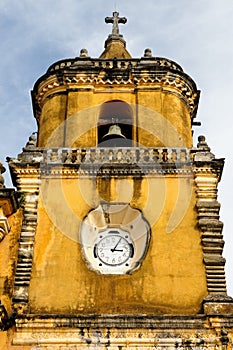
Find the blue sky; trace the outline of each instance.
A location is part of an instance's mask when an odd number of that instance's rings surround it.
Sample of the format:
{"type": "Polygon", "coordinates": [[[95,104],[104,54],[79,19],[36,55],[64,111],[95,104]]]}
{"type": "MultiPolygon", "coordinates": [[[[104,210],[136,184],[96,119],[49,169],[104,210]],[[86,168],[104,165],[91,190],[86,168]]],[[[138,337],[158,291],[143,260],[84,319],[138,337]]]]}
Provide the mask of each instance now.
{"type": "MultiPolygon", "coordinates": [[[[233,127],[231,105],[233,89],[233,0],[197,0],[193,1],[181,0],[146,1],[136,0],[55,0],[42,0],[38,1],[26,0],[0,0],[0,30],[1,34],[0,49],[0,94],[1,98],[0,109],[0,158],[3,162],[7,156],[16,157],[26,143],[30,134],[37,129],[31,107],[30,92],[36,80],[45,72],[51,63],[64,58],[79,56],[80,49],[87,48],[91,57],[98,57],[103,50],[104,42],[111,30],[111,26],[104,23],[105,16],[110,16],[115,8],[124,16],[128,18],[127,24],[119,27],[127,42],[127,48],[133,57],[142,57],[145,48],[151,48],[154,56],[170,58],[180,64],[186,72],[193,78],[201,92],[201,96],[197,120],[202,120],[202,127],[197,127],[194,135],[195,143],[198,135],[204,134],[214,154],[220,158],[225,157],[226,161],[222,181],[219,186],[219,200],[222,204],[221,219],[224,223],[224,238],[226,242],[224,255],[227,259],[226,269],[229,294],[233,296],[233,233],[232,208],[233,188],[232,184],[233,172],[233,140],[232,131],[233,127]]],[[[11,186],[9,175],[5,175],[7,186],[11,186]]]]}

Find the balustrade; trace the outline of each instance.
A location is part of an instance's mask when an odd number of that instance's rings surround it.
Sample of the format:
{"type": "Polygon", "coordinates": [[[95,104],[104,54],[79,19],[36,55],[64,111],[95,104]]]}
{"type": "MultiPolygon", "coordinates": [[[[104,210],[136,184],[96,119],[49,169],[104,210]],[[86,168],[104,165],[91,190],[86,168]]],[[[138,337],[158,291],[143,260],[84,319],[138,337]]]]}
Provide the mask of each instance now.
{"type": "Polygon", "coordinates": [[[148,148],[130,147],[100,148],[87,148],[83,149],[79,148],[65,148],[61,149],[56,148],[43,150],[43,162],[50,163],[80,164],[97,164],[101,163],[124,164],[134,164],[138,163],[140,164],[147,163],[145,164],[162,163],[185,163],[190,162],[190,150],[185,148],[148,148]]]}

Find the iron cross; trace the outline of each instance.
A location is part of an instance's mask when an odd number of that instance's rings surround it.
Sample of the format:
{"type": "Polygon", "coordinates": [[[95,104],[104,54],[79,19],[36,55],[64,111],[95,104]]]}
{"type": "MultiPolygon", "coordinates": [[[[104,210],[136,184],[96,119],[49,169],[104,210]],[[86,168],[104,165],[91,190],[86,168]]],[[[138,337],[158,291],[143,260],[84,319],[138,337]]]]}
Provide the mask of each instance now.
{"type": "Polygon", "coordinates": [[[112,31],[112,35],[119,35],[119,23],[125,24],[127,21],[128,20],[124,17],[119,17],[119,13],[115,11],[113,13],[113,17],[106,17],[105,20],[106,23],[111,23],[113,24],[112,31]]]}

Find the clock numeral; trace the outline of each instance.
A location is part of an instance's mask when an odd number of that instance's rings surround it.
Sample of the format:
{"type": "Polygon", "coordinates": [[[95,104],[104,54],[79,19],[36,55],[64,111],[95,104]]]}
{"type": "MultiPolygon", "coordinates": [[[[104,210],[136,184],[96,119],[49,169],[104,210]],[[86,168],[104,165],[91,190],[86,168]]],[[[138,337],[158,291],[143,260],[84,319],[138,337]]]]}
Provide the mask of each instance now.
{"type": "Polygon", "coordinates": [[[130,257],[131,259],[134,255],[134,247],[131,240],[127,234],[124,236],[120,235],[108,236],[102,236],[101,240],[98,240],[93,250],[93,254],[95,258],[99,259],[99,266],[109,265],[113,267],[125,264],[125,266],[128,266],[130,257]]]}

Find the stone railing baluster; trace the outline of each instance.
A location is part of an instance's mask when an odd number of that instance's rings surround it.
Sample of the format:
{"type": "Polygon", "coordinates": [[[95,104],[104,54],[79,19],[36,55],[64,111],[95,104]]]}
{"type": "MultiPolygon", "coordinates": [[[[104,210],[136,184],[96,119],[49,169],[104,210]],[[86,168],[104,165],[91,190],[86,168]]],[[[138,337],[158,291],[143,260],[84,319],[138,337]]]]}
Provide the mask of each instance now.
{"type": "Polygon", "coordinates": [[[117,159],[120,163],[122,160],[122,151],[123,150],[119,149],[117,151],[117,159]]]}
{"type": "Polygon", "coordinates": [[[155,162],[154,161],[154,150],[153,149],[149,149],[149,157],[148,161],[151,163],[155,162]]]}
{"type": "Polygon", "coordinates": [[[181,149],[176,149],[176,162],[180,163],[181,161],[181,149]]]}
{"type": "Polygon", "coordinates": [[[71,163],[72,157],[72,151],[73,150],[69,149],[68,148],[66,156],[65,163],[71,163]]]}
{"type": "Polygon", "coordinates": [[[163,149],[159,148],[158,151],[158,161],[159,163],[163,162],[163,149]]]}
{"type": "Polygon", "coordinates": [[[91,163],[91,153],[90,149],[86,149],[85,155],[85,159],[84,157],[83,162],[87,163],[91,163]]]}
{"type": "Polygon", "coordinates": [[[172,163],[176,163],[177,159],[177,150],[176,149],[172,149],[171,152],[171,161],[172,163]]]}
{"type": "Polygon", "coordinates": [[[172,159],[172,150],[173,149],[169,148],[167,150],[167,162],[172,163],[173,162],[172,159]]]}
{"type": "MultiPolygon", "coordinates": [[[[43,152],[43,158],[39,160],[43,163],[79,164],[83,163],[88,164],[109,163],[107,162],[116,163],[143,163],[147,164],[162,163],[177,163],[177,164],[190,162],[191,159],[190,150],[185,148],[154,148],[132,147],[116,147],[108,148],[110,147],[102,148],[94,147],[92,148],[87,148],[83,149],[79,148],[67,148],[61,149],[55,148],[42,150],[38,149],[38,151],[43,152]]],[[[24,153],[29,153],[29,151],[25,151],[24,153]]]]}

